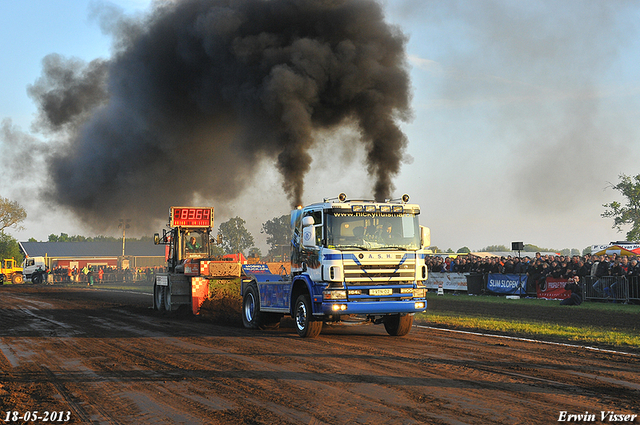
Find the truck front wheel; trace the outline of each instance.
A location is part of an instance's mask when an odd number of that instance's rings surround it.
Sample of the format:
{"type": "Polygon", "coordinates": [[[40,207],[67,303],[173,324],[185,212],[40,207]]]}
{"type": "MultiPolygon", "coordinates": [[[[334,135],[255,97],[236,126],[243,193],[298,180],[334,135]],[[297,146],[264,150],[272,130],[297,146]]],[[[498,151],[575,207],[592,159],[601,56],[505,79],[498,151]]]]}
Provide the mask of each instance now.
{"type": "Polygon", "coordinates": [[[298,336],[305,338],[314,338],[318,336],[322,330],[323,322],[321,321],[316,321],[312,320],[312,308],[310,298],[308,295],[304,294],[298,297],[295,304],[294,313],[294,319],[298,336]]]}
{"type": "Polygon", "coordinates": [[[402,315],[398,314],[399,315],[391,315],[386,317],[384,321],[384,325],[386,330],[389,335],[394,336],[403,336],[408,334],[411,329],[413,322],[413,314],[406,314],[402,315]]]}
{"type": "Polygon", "coordinates": [[[43,277],[41,273],[36,272],[34,273],[33,273],[31,278],[33,284],[42,284],[43,280],[43,277]]]}
{"type": "Polygon", "coordinates": [[[11,278],[12,283],[15,284],[23,284],[24,282],[23,275],[19,273],[14,273],[11,278]]]}

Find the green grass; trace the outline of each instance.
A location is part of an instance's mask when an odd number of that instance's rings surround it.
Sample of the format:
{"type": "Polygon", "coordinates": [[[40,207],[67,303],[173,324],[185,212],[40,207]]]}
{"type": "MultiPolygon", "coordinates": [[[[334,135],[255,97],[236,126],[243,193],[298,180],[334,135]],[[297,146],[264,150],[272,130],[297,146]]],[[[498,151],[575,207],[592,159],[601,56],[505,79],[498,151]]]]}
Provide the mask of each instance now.
{"type": "MultiPolygon", "coordinates": [[[[507,299],[503,296],[482,296],[454,295],[448,294],[440,297],[445,299],[449,302],[464,304],[471,302],[489,305],[511,305],[515,303],[518,305],[533,306],[552,309],[565,309],[571,307],[565,306],[560,306],[558,300],[548,300],[533,298],[523,298],[516,300],[507,299]]],[[[636,315],[640,318],[640,305],[593,302],[585,302],[576,308],[598,311],[611,311],[627,313],[636,315]]],[[[428,301],[438,299],[436,295],[429,293],[427,296],[428,301]]]]}
{"type": "Polygon", "coordinates": [[[432,326],[509,335],[537,339],[626,349],[640,350],[640,305],[633,305],[587,302],[579,306],[560,306],[559,301],[530,299],[508,300],[503,297],[483,296],[472,297],[447,295],[436,298],[430,294],[428,298],[428,307],[427,312],[416,315],[416,319],[432,326]],[[614,318],[613,323],[620,325],[612,327],[609,320],[609,326],[601,326],[605,319],[614,318]]]}
{"type": "Polygon", "coordinates": [[[419,315],[420,319],[426,320],[430,325],[443,326],[449,328],[487,331],[502,334],[512,334],[532,338],[538,338],[576,342],[587,344],[634,347],[640,349],[640,334],[627,331],[621,331],[596,327],[582,327],[568,326],[546,322],[497,319],[463,316],[451,314],[437,314],[432,313],[419,315]]]}

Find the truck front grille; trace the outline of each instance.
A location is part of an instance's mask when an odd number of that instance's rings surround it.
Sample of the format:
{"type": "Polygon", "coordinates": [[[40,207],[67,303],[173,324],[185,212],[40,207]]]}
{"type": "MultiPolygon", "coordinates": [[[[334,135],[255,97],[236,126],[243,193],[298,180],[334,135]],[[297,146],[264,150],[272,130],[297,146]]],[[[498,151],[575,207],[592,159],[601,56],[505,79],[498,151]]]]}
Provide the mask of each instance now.
{"type": "Polygon", "coordinates": [[[393,263],[371,264],[360,264],[350,261],[344,261],[344,274],[345,282],[349,285],[369,285],[373,283],[378,284],[383,284],[391,282],[411,282],[415,280],[415,259],[406,259],[403,261],[398,261],[393,263]]]}

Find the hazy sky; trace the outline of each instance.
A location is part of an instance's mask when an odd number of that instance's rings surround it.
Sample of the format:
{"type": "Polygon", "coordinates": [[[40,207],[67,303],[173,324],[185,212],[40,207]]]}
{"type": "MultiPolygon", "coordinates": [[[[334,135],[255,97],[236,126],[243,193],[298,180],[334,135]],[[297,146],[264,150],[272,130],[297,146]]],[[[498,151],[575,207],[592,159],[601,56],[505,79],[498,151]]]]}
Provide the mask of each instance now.
{"type": "MultiPolygon", "coordinates": [[[[611,227],[613,221],[601,218],[604,203],[621,198],[610,188],[620,174],[639,175],[640,143],[640,3],[633,1],[404,1],[384,1],[387,21],[397,26],[408,38],[407,49],[412,88],[412,118],[400,125],[409,142],[400,173],[394,180],[396,196],[406,193],[422,207],[421,223],[431,228],[432,243],[442,249],[466,247],[476,250],[486,246],[521,241],[547,248],[582,248],[625,238],[611,227]]],[[[152,6],[146,1],[117,1],[106,3],[83,1],[25,0],[0,2],[0,36],[2,40],[0,76],[0,104],[2,169],[13,168],[13,174],[3,172],[0,182],[0,195],[22,203],[28,214],[23,231],[8,231],[19,240],[45,240],[49,234],[94,235],[96,231],[85,227],[71,214],[39,200],[39,190],[48,184],[37,158],[25,153],[15,156],[16,145],[46,150],[51,136],[33,130],[38,108],[26,90],[43,75],[43,58],[51,53],[88,62],[112,56],[113,37],[101,30],[106,10],[119,10],[129,16],[144,16],[152,6]],[[96,17],[95,10],[102,10],[102,22],[96,17]]],[[[352,141],[359,136],[352,128],[315,135],[311,168],[305,179],[303,203],[310,203],[345,192],[353,198],[372,198],[373,179],[366,172],[364,147],[352,141]]],[[[262,248],[261,223],[288,212],[290,204],[281,187],[281,177],[273,163],[266,162],[252,168],[248,189],[226,204],[216,205],[216,226],[234,216],[242,217],[262,248]]],[[[203,206],[212,203],[205,192],[192,201],[203,206]]],[[[151,193],[147,196],[171,197],[172,193],[151,193]]]]}

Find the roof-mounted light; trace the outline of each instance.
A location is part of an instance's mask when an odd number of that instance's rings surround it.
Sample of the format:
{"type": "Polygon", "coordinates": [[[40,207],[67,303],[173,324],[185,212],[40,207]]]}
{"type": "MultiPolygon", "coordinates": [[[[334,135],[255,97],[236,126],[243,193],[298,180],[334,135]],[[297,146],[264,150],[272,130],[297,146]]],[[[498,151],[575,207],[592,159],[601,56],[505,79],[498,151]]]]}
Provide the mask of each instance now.
{"type": "Polygon", "coordinates": [[[347,196],[345,193],[341,193],[337,196],[339,197],[329,198],[324,198],[324,202],[333,201],[337,200],[341,202],[345,202],[347,198],[347,196]]]}
{"type": "Polygon", "coordinates": [[[408,194],[403,194],[402,199],[402,200],[404,203],[408,203],[410,199],[408,194]]]}

